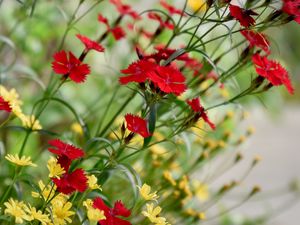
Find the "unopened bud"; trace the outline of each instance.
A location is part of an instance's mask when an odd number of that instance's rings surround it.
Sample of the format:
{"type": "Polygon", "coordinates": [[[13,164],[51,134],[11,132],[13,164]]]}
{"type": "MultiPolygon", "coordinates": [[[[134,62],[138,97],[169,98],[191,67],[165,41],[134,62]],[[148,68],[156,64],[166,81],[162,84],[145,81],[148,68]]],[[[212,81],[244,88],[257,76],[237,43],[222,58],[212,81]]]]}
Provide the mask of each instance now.
{"type": "Polygon", "coordinates": [[[261,191],[261,188],[258,186],[254,186],[252,190],[249,195],[249,197],[250,197],[256,194],[261,191]]]}

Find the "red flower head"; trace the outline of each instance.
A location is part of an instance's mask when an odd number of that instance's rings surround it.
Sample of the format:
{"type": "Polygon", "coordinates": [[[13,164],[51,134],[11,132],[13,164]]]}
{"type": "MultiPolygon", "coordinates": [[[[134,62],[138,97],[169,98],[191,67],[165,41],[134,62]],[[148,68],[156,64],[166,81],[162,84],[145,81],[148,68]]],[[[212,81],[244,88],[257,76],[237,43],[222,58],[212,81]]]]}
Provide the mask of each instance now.
{"type": "Polygon", "coordinates": [[[149,74],[150,79],[155,85],[159,87],[160,90],[166,93],[172,93],[176,95],[179,95],[183,93],[187,88],[185,84],[185,78],[181,72],[177,69],[173,67],[169,66],[157,66],[156,71],[157,72],[149,74]]]}
{"type": "Polygon", "coordinates": [[[267,79],[271,84],[275,86],[284,85],[287,89],[290,94],[293,94],[294,92],[288,73],[285,68],[284,68],[277,62],[273,60],[269,60],[268,58],[264,56],[260,56],[259,54],[254,54],[252,58],[253,63],[255,64],[256,72],[261,76],[267,79]]]}
{"type": "Polygon", "coordinates": [[[80,158],[84,156],[84,151],[81,149],[69,144],[67,144],[58,139],[53,139],[55,140],[50,140],[48,143],[55,148],[48,148],[49,151],[54,154],[58,155],[58,161],[62,167],[64,167],[65,170],[68,171],[70,165],[73,160],[76,159],[80,158]]]}
{"type": "Polygon", "coordinates": [[[169,14],[174,15],[172,14],[184,15],[184,12],[182,10],[178,9],[173,6],[169,4],[164,0],[160,0],[160,2],[161,6],[165,8],[167,11],[168,9],[169,14]]]}
{"type": "Polygon", "coordinates": [[[147,125],[147,121],[141,117],[130,114],[126,114],[125,117],[125,118],[127,125],[127,129],[132,132],[140,134],[142,137],[146,138],[150,136],[152,136],[151,135],[148,130],[147,125]]]}
{"type": "Polygon", "coordinates": [[[98,209],[104,211],[104,216],[105,214],[106,219],[102,220],[99,221],[99,224],[102,225],[131,225],[131,223],[125,220],[118,217],[119,216],[124,217],[126,218],[130,216],[131,214],[130,210],[129,210],[125,207],[121,201],[116,201],[113,208],[109,208],[103,201],[100,197],[98,197],[94,199],[93,203],[93,207],[98,209]]]}
{"type": "Polygon", "coordinates": [[[80,83],[85,81],[86,77],[90,72],[89,66],[87,64],[83,64],[79,59],[74,56],[72,52],[69,52],[69,57],[67,54],[64,50],[59,52],[55,53],[53,57],[55,61],[52,62],[52,67],[55,73],[65,75],[70,77],[70,79],[77,83],[80,83]]]}
{"type": "Polygon", "coordinates": [[[124,4],[120,1],[122,0],[110,0],[111,3],[114,4],[117,9],[122,16],[127,15],[131,16],[133,19],[137,20],[141,19],[141,18],[138,13],[133,10],[130,5],[124,4]]]}
{"type": "Polygon", "coordinates": [[[283,2],[282,11],[290,15],[292,15],[295,21],[300,24],[300,1],[298,0],[283,0],[283,2]]]}
{"type": "Polygon", "coordinates": [[[104,52],[104,48],[98,43],[95,41],[90,40],[88,37],[78,34],[76,35],[79,40],[84,44],[87,51],[92,50],[94,50],[100,52],[104,52]]]}
{"type": "Polygon", "coordinates": [[[243,9],[238,6],[234,5],[230,5],[229,8],[231,16],[238,20],[242,26],[247,27],[248,27],[255,24],[255,20],[250,16],[252,15],[258,15],[258,14],[251,10],[249,10],[243,9]]]}
{"type": "Polygon", "coordinates": [[[84,192],[87,188],[88,187],[87,182],[87,178],[85,175],[83,170],[81,169],[76,169],[74,172],[70,173],[65,173],[62,177],[58,178],[52,178],[52,180],[55,184],[57,186],[57,190],[62,193],[65,194],[70,194],[75,191],[84,192]]]}
{"type": "Polygon", "coordinates": [[[3,111],[11,112],[12,110],[11,106],[10,106],[9,102],[5,101],[1,95],[0,98],[0,110],[5,110],[3,111]]]}
{"type": "Polygon", "coordinates": [[[110,30],[115,39],[115,40],[119,40],[125,37],[126,35],[125,31],[119,26],[117,26],[111,29],[110,30]]]}
{"type": "Polygon", "coordinates": [[[199,114],[200,118],[201,116],[205,122],[214,130],[216,128],[214,124],[209,120],[207,113],[206,114],[204,107],[200,104],[200,100],[199,98],[195,98],[191,100],[187,100],[187,102],[190,106],[193,111],[198,114],[199,114]]]}
{"type": "Polygon", "coordinates": [[[107,29],[107,31],[105,32],[109,33],[111,32],[113,36],[116,39],[114,40],[119,40],[126,36],[126,34],[122,28],[120,26],[110,27],[109,23],[107,19],[108,18],[106,18],[100,14],[98,16],[98,21],[101,23],[105,24],[105,25],[107,29]]]}
{"type": "Polygon", "coordinates": [[[150,73],[153,73],[157,65],[156,64],[152,62],[147,60],[142,59],[135,62],[133,63],[126,69],[120,71],[124,74],[129,74],[129,76],[120,77],[119,82],[124,85],[130,82],[135,82],[140,83],[145,82],[147,78],[148,78],[150,73]]]}
{"type": "Polygon", "coordinates": [[[249,41],[250,47],[251,48],[253,48],[255,46],[262,49],[263,50],[268,54],[270,52],[269,47],[269,42],[265,36],[264,34],[256,32],[249,30],[244,30],[240,33],[249,41]]]}
{"type": "Polygon", "coordinates": [[[160,26],[160,27],[165,28],[172,30],[174,30],[174,24],[170,22],[170,20],[168,19],[164,21],[159,14],[153,12],[149,12],[151,13],[148,13],[148,18],[149,18],[158,22],[159,22],[160,26]]]}

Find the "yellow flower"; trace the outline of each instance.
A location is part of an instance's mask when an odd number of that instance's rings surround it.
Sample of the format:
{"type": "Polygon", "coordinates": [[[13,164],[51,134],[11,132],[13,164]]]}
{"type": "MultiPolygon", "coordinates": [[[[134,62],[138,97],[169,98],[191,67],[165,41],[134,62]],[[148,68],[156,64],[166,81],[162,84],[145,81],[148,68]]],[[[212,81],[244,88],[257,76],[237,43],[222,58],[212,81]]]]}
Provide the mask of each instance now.
{"type": "Polygon", "coordinates": [[[146,217],[153,223],[156,225],[167,225],[166,219],[163,217],[159,217],[159,215],[162,209],[160,208],[162,207],[156,206],[154,209],[154,204],[152,203],[150,204],[146,204],[146,210],[148,211],[142,211],[142,214],[146,217]]]}
{"type": "Polygon", "coordinates": [[[52,199],[55,193],[56,187],[51,188],[53,187],[50,185],[45,186],[45,185],[41,179],[38,183],[41,193],[41,194],[37,192],[32,192],[32,197],[37,198],[44,198],[44,200],[48,199],[52,199]]]}
{"type": "Polygon", "coordinates": [[[169,171],[164,171],[163,173],[163,177],[168,181],[174,186],[176,186],[176,182],[172,176],[171,172],[169,171]]]}
{"type": "Polygon", "coordinates": [[[52,157],[48,160],[47,167],[49,171],[49,178],[55,177],[57,178],[61,175],[65,173],[65,171],[57,161],[57,159],[53,157],[52,157]]]}
{"type": "Polygon", "coordinates": [[[22,112],[21,108],[22,102],[23,101],[19,100],[19,94],[15,91],[17,90],[13,89],[7,90],[4,86],[0,85],[0,94],[6,102],[7,101],[8,101],[12,109],[12,112],[17,116],[21,114],[22,112]]]}
{"type": "Polygon", "coordinates": [[[43,214],[41,210],[39,210],[37,211],[35,207],[29,206],[28,208],[26,205],[25,210],[30,216],[32,221],[33,220],[37,220],[40,221],[42,225],[47,225],[52,221],[49,218],[49,216],[45,214],[43,214]]]}
{"type": "Polygon", "coordinates": [[[192,195],[189,184],[188,178],[185,174],[180,181],[179,184],[179,189],[183,190],[185,194],[189,197],[192,197],[192,195]]]}
{"type": "Polygon", "coordinates": [[[206,2],[205,0],[188,0],[188,5],[193,11],[197,12],[201,11],[205,11],[207,7],[206,2]]]}
{"type": "Polygon", "coordinates": [[[42,127],[39,121],[40,120],[36,120],[34,115],[28,115],[22,114],[18,116],[22,122],[23,126],[27,128],[31,128],[33,130],[38,130],[42,129],[42,127]]]}
{"type": "Polygon", "coordinates": [[[30,157],[28,157],[22,156],[21,158],[16,154],[15,156],[8,154],[4,157],[7,159],[7,160],[19,166],[31,166],[36,167],[37,165],[33,163],[32,162],[30,157]]]}
{"type": "Polygon", "coordinates": [[[102,190],[100,185],[97,184],[97,180],[98,181],[96,176],[94,175],[91,175],[87,176],[88,181],[87,181],[89,188],[93,190],[96,189],[102,190]]]}
{"type": "Polygon", "coordinates": [[[30,221],[32,219],[25,213],[24,209],[25,205],[22,201],[20,202],[11,198],[7,201],[9,202],[5,202],[4,204],[6,208],[4,212],[6,214],[10,214],[10,215],[15,217],[15,223],[19,224],[23,223],[23,219],[24,220],[30,221]]]}
{"type": "Polygon", "coordinates": [[[75,133],[81,136],[83,135],[83,130],[81,126],[78,122],[76,122],[71,125],[71,130],[75,133]]]}
{"type": "Polygon", "coordinates": [[[195,179],[192,183],[193,188],[195,192],[196,197],[201,201],[205,201],[209,198],[209,194],[208,187],[207,185],[200,182],[196,180],[195,179]]]}
{"type": "Polygon", "coordinates": [[[158,198],[157,194],[156,193],[156,192],[151,193],[151,187],[149,185],[145,184],[143,184],[142,187],[138,187],[139,189],[140,194],[144,200],[145,199],[146,201],[151,200],[157,200],[158,198]]]}
{"type": "Polygon", "coordinates": [[[67,223],[72,223],[72,221],[70,217],[71,216],[75,214],[73,211],[70,211],[72,204],[69,202],[65,202],[60,199],[56,199],[55,197],[55,199],[51,201],[51,211],[53,219],[53,223],[56,225],[64,225],[67,223]]]}
{"type": "Polygon", "coordinates": [[[87,199],[87,200],[83,202],[83,207],[84,205],[87,209],[87,216],[89,220],[89,221],[93,222],[91,221],[97,221],[106,219],[105,214],[104,216],[104,211],[98,209],[93,207],[93,201],[91,199],[87,199]]]}

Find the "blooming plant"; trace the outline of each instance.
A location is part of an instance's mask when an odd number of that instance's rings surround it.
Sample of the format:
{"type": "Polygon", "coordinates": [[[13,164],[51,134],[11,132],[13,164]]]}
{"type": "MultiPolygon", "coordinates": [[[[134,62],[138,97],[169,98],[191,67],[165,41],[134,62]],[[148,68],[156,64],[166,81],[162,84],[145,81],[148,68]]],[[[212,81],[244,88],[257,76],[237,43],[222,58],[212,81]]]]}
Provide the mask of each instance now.
{"type": "MultiPolygon", "coordinates": [[[[59,1],[0,1],[0,10],[11,7],[11,14],[19,15],[13,28],[1,29],[0,51],[6,58],[1,61],[0,109],[1,145],[0,224],[41,224],[45,225],[84,224],[116,225],[147,224],[165,225],[170,224],[197,224],[206,223],[233,224],[230,219],[231,210],[248,201],[261,190],[258,186],[251,187],[235,206],[224,206],[222,200],[234,189],[240,187],[246,176],[260,160],[256,156],[243,177],[217,187],[210,185],[213,181],[242,160],[242,154],[235,151],[253,131],[251,127],[241,136],[236,136],[236,128],[245,113],[236,106],[247,96],[261,96],[279,86],[284,86],[291,95],[295,92],[288,72],[272,54],[271,41],[267,32],[269,28],[283,25],[294,20],[299,23],[299,1],[252,1],[248,0],[241,4],[228,0],[205,1],[185,0],[177,2],[162,0],[157,3],[153,2],[153,8],[136,9],[133,1],[113,0],[81,0],[71,1],[67,4],[59,1]],[[207,173],[206,167],[223,157],[228,167],[207,173]],[[225,158],[226,152],[231,152],[231,159],[225,158]],[[30,70],[25,64],[33,64],[30,70]],[[21,41],[24,31],[26,37],[21,41]]],[[[265,213],[261,216],[245,220],[240,224],[263,224],[273,215],[265,213]]]]}

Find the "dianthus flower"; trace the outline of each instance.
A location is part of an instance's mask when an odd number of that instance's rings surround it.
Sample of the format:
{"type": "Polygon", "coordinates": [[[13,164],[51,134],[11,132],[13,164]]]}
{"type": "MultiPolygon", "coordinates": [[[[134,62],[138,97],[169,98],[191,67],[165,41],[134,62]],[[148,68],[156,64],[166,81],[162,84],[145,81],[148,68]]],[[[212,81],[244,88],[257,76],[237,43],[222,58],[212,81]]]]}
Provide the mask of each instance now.
{"type": "Polygon", "coordinates": [[[53,147],[48,148],[48,149],[50,152],[59,156],[58,159],[58,163],[66,170],[64,171],[68,171],[70,164],[72,161],[73,160],[80,158],[84,156],[84,152],[82,149],[78,148],[73,145],[65,143],[58,139],[53,139],[55,140],[50,140],[48,143],[53,147]]]}
{"type": "Polygon", "coordinates": [[[157,13],[151,12],[148,13],[148,18],[156,21],[159,22],[160,26],[160,27],[169,29],[170,30],[174,30],[174,26],[175,27],[173,23],[171,23],[171,21],[169,19],[163,20],[161,16],[157,13]]]}
{"type": "Polygon", "coordinates": [[[197,114],[197,118],[198,117],[204,118],[202,119],[213,129],[215,129],[215,125],[209,120],[207,113],[206,114],[204,107],[200,104],[200,100],[199,98],[195,98],[191,100],[188,100],[187,102],[190,106],[193,111],[197,114]]]}
{"type": "Polygon", "coordinates": [[[138,13],[134,11],[130,5],[124,4],[123,4],[121,0],[110,0],[110,1],[114,6],[115,4],[115,6],[121,15],[121,16],[128,15],[132,17],[133,19],[137,20],[141,19],[141,18],[138,13]]]}
{"type": "Polygon", "coordinates": [[[126,69],[121,70],[122,73],[124,74],[128,74],[128,76],[121,77],[119,80],[122,85],[126,84],[130,82],[135,82],[140,83],[145,82],[148,77],[149,79],[149,74],[154,72],[155,69],[157,65],[154,63],[148,60],[142,60],[139,60],[133,63],[126,69]]]}
{"type": "Polygon", "coordinates": [[[101,23],[105,24],[107,29],[106,32],[108,33],[112,33],[112,34],[115,39],[115,40],[119,40],[126,36],[126,34],[124,30],[120,26],[110,27],[109,23],[108,22],[107,18],[106,18],[100,14],[98,16],[98,21],[101,23]]]}
{"type": "Polygon", "coordinates": [[[293,16],[294,20],[295,21],[300,24],[300,1],[298,0],[283,0],[283,2],[282,11],[292,16],[293,16]]]}
{"type": "Polygon", "coordinates": [[[88,185],[87,184],[87,180],[88,180],[82,169],[77,169],[71,173],[65,173],[62,177],[58,178],[52,178],[52,181],[56,184],[57,188],[58,191],[64,194],[69,194],[75,191],[83,192],[87,189],[88,185]]]}
{"type": "Polygon", "coordinates": [[[100,44],[95,41],[91,40],[87,37],[80,34],[77,34],[76,36],[85,46],[86,51],[93,50],[100,52],[104,52],[104,48],[100,44]]]}
{"type": "Polygon", "coordinates": [[[173,15],[175,14],[180,15],[184,15],[184,12],[182,10],[178,9],[173,6],[169,4],[164,0],[160,0],[160,2],[161,6],[167,10],[168,10],[169,14],[173,15]]]}
{"type": "Polygon", "coordinates": [[[185,84],[185,78],[181,72],[177,69],[173,67],[169,66],[157,66],[156,71],[155,73],[151,73],[149,77],[149,78],[155,85],[159,87],[160,90],[166,93],[172,93],[176,95],[179,95],[183,93],[187,88],[185,84]]]}
{"type": "Polygon", "coordinates": [[[261,56],[258,54],[254,54],[252,58],[252,62],[254,63],[256,71],[259,75],[265,78],[269,81],[271,85],[275,86],[284,85],[290,94],[294,94],[294,90],[290,80],[289,75],[285,68],[280,65],[281,64],[273,60],[269,60],[266,56],[261,56]]]}
{"type": "Polygon", "coordinates": [[[240,33],[249,41],[249,45],[251,49],[252,48],[255,46],[262,49],[263,50],[267,53],[269,53],[270,52],[269,47],[269,42],[264,34],[249,30],[244,30],[240,33]]]}
{"type": "Polygon", "coordinates": [[[114,224],[123,225],[131,225],[131,223],[125,220],[118,217],[119,216],[124,217],[126,218],[130,216],[131,212],[125,207],[121,201],[116,201],[113,208],[109,208],[103,201],[100,197],[98,197],[94,199],[93,204],[94,208],[104,211],[104,216],[105,214],[106,219],[101,220],[100,219],[98,223],[101,225],[116,225],[114,224]]]}
{"type": "Polygon", "coordinates": [[[230,5],[229,8],[231,16],[235,18],[235,19],[239,21],[242,26],[247,27],[251,26],[255,24],[255,20],[250,16],[253,15],[258,15],[258,14],[251,10],[245,9],[243,9],[238,6],[234,5],[230,5]]]}
{"type": "Polygon", "coordinates": [[[5,110],[3,111],[11,112],[12,111],[12,107],[11,109],[9,102],[4,100],[2,96],[0,96],[0,110],[5,110]]]}
{"type": "Polygon", "coordinates": [[[152,135],[148,132],[147,121],[144,119],[138,116],[130,114],[126,114],[125,117],[126,122],[127,126],[127,129],[132,132],[135,133],[139,134],[145,138],[146,138],[152,135]]]}
{"type": "Polygon", "coordinates": [[[86,76],[90,73],[90,69],[88,65],[83,63],[77,58],[74,55],[70,50],[67,55],[66,51],[62,50],[62,51],[55,53],[53,57],[55,59],[52,63],[52,67],[55,73],[70,77],[70,79],[77,83],[80,83],[85,81],[86,80],[86,76]]]}

